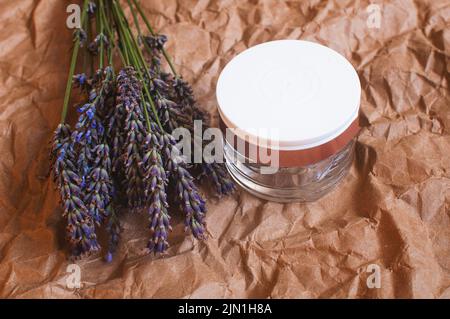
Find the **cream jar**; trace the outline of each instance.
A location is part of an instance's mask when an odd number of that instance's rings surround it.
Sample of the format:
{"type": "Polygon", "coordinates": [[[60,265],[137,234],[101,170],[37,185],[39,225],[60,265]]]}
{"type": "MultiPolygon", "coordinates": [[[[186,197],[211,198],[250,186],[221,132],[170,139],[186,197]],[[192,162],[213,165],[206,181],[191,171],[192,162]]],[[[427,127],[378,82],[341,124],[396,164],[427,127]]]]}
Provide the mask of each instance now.
{"type": "Polygon", "coordinates": [[[352,65],[341,55],[328,47],[312,42],[297,40],[281,40],[268,42],[249,48],[232,59],[221,72],[217,85],[216,92],[222,131],[225,133],[224,154],[227,168],[234,180],[246,190],[261,198],[282,202],[316,200],[328,192],[341,181],[348,171],[353,159],[355,139],[359,130],[358,119],[361,89],[358,76],[352,65]]]}

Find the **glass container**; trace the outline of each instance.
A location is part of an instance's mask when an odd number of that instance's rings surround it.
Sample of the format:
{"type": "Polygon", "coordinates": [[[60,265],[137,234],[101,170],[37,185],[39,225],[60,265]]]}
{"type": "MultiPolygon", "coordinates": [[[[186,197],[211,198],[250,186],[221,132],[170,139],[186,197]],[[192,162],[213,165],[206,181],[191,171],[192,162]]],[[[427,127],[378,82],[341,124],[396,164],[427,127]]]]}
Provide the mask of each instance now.
{"type": "Polygon", "coordinates": [[[347,59],[332,49],[317,43],[299,40],[280,40],[260,44],[244,51],[232,59],[221,72],[216,89],[221,126],[224,136],[224,154],[226,166],[234,180],[246,190],[261,198],[280,202],[303,201],[314,201],[329,192],[345,177],[352,163],[355,143],[359,129],[358,119],[361,89],[358,74],[347,59]]]}

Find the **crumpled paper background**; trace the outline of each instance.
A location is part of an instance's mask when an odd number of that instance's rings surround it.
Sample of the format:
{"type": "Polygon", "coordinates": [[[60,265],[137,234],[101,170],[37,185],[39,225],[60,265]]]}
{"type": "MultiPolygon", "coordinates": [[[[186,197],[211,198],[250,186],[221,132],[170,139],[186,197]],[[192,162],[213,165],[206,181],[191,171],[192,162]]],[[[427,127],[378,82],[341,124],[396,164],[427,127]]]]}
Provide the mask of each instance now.
{"type": "Polygon", "coordinates": [[[217,297],[268,298],[450,298],[450,131],[449,95],[450,1],[371,1],[379,6],[381,15],[380,28],[369,28],[367,24],[369,1],[284,1],[190,0],[140,1],[157,29],[169,36],[168,49],[181,73],[192,82],[201,105],[217,119],[214,89],[219,72],[232,57],[246,48],[268,40],[289,38],[316,41],[329,46],[347,57],[358,71],[362,83],[361,120],[362,127],[351,172],[337,189],[317,202],[281,204],[260,200],[242,191],[231,197],[219,199],[210,198],[207,221],[211,235],[209,241],[199,243],[184,235],[181,224],[176,225],[170,237],[171,246],[165,258],[144,255],[144,248],[148,237],[145,214],[125,216],[122,243],[113,263],[105,264],[99,255],[77,262],[81,269],[81,289],[69,289],[66,284],[68,260],[58,199],[52,181],[48,177],[48,142],[59,119],[70,57],[71,33],[65,26],[67,0],[2,0],[0,4],[0,234],[0,296],[14,298],[38,297],[87,298],[140,297],[203,298],[217,297]],[[373,263],[381,270],[381,288],[371,290],[366,283],[373,263]]]}

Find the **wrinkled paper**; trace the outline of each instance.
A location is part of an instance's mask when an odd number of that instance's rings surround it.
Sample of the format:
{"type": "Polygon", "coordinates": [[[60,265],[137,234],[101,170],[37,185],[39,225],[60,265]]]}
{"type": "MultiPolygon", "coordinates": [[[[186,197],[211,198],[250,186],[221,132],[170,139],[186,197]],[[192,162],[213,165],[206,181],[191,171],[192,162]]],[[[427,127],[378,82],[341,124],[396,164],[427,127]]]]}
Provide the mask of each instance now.
{"type": "MultiPolygon", "coordinates": [[[[106,265],[100,255],[74,262],[79,272],[74,272],[68,257],[58,196],[48,172],[49,141],[59,121],[71,51],[72,31],[66,28],[66,7],[71,1],[49,0],[2,0],[0,4],[0,236],[0,297],[9,298],[165,298],[450,298],[450,126],[449,105],[450,3],[446,1],[284,1],[190,0],[140,1],[156,29],[170,37],[167,48],[181,74],[192,83],[200,105],[217,121],[215,84],[220,71],[231,58],[248,47],[274,39],[303,39],[323,43],[344,55],[358,71],[362,83],[361,118],[362,130],[357,143],[355,160],[348,176],[335,190],[316,202],[281,204],[258,199],[242,190],[230,197],[216,199],[203,188],[209,198],[207,220],[210,236],[206,242],[199,242],[184,234],[180,211],[175,210],[169,250],[165,258],[147,255],[144,250],[149,236],[145,214],[125,214],[121,244],[113,262],[106,265]],[[72,275],[79,275],[80,288],[70,288],[72,275]]],[[[77,112],[72,108],[70,118],[72,124],[77,112]]]]}

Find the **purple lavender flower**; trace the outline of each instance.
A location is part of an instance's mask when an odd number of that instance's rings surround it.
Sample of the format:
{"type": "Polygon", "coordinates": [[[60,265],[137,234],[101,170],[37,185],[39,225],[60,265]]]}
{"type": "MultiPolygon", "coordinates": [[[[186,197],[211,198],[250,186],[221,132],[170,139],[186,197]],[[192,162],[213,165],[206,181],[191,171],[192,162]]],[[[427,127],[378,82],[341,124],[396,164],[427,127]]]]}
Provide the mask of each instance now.
{"type": "Polygon", "coordinates": [[[100,46],[100,45],[103,41],[104,47],[108,47],[109,43],[108,39],[106,35],[100,32],[88,46],[88,50],[93,54],[98,54],[100,46]]]}
{"type": "Polygon", "coordinates": [[[93,153],[96,146],[101,143],[101,138],[99,135],[99,129],[102,125],[96,113],[96,103],[87,103],[78,108],[80,114],[74,130],[72,134],[72,138],[74,141],[74,149],[78,156],[77,163],[81,178],[86,179],[90,173],[92,168],[91,162],[92,162],[94,155],[93,153]]]}
{"type": "Polygon", "coordinates": [[[177,77],[173,82],[173,87],[175,95],[176,101],[179,104],[184,108],[199,108],[197,107],[196,106],[196,101],[193,94],[193,91],[190,85],[180,77],[177,77]]]}
{"type": "Polygon", "coordinates": [[[174,102],[162,96],[157,95],[156,102],[157,109],[159,118],[162,123],[169,132],[171,132],[176,128],[179,126],[174,116],[171,116],[172,110],[174,110],[178,108],[177,104],[174,102]]]}
{"type": "Polygon", "coordinates": [[[143,181],[143,172],[140,164],[142,161],[142,146],[145,141],[145,137],[147,134],[144,124],[145,121],[141,104],[141,85],[136,76],[136,72],[131,67],[121,70],[117,78],[118,86],[118,90],[117,103],[122,105],[118,109],[124,108],[125,113],[121,129],[123,140],[117,142],[122,144],[119,157],[123,163],[123,167],[126,177],[124,181],[125,190],[128,200],[128,206],[133,209],[142,208],[144,204],[145,191],[143,181]]]}
{"type": "Polygon", "coordinates": [[[96,9],[96,4],[93,2],[89,2],[88,4],[87,11],[89,15],[90,16],[94,16],[96,9]]]}
{"type": "Polygon", "coordinates": [[[103,81],[97,81],[97,86],[92,89],[89,93],[89,102],[84,104],[78,108],[80,114],[76,124],[76,128],[72,135],[74,142],[73,149],[77,156],[77,171],[81,179],[81,184],[82,198],[93,221],[100,226],[104,218],[108,216],[110,208],[112,192],[111,164],[109,148],[106,142],[105,130],[99,113],[103,110],[105,101],[110,91],[110,74],[105,70],[103,81]]]}
{"type": "Polygon", "coordinates": [[[166,170],[170,173],[169,177],[175,184],[175,188],[180,205],[185,215],[185,228],[191,230],[194,236],[198,239],[206,239],[205,229],[206,223],[205,219],[206,207],[206,202],[202,197],[193,181],[193,177],[186,168],[186,163],[180,154],[180,152],[177,148],[175,139],[169,134],[163,134],[165,165],[166,170]]]}
{"type": "MultiPolygon", "coordinates": [[[[171,132],[178,127],[183,127],[189,129],[193,134],[193,124],[194,120],[202,120],[204,131],[209,127],[210,119],[207,113],[203,111],[197,106],[193,91],[190,85],[180,77],[174,78],[170,75],[161,71],[158,66],[151,69],[151,79],[148,79],[149,87],[154,96],[156,96],[156,103],[159,117],[166,131],[171,132]]],[[[213,184],[217,195],[221,196],[231,194],[236,188],[227,171],[223,163],[208,163],[204,162],[194,165],[197,171],[201,172],[200,179],[207,180],[213,184]]],[[[159,59],[162,53],[163,46],[167,38],[156,36],[144,38],[155,56],[159,59]]],[[[192,142],[193,147],[202,147],[205,145],[198,145],[193,137],[192,142]]]]}
{"type": "Polygon", "coordinates": [[[146,42],[150,49],[155,50],[161,51],[163,48],[163,47],[167,41],[167,36],[166,36],[162,34],[158,34],[160,35],[150,36],[144,36],[144,41],[146,42]]]}
{"type": "Polygon", "coordinates": [[[168,207],[166,191],[167,178],[160,153],[161,147],[156,130],[147,135],[145,142],[146,151],[143,158],[142,165],[145,173],[144,178],[146,187],[145,192],[148,202],[148,211],[150,224],[150,228],[152,232],[152,237],[148,244],[148,249],[154,253],[164,253],[169,245],[167,240],[168,232],[172,229],[170,225],[170,217],[168,213],[168,207]]]}
{"type": "MultiPolygon", "coordinates": [[[[111,148],[112,170],[115,174],[119,174],[121,170],[123,162],[121,158],[122,151],[126,134],[122,129],[124,125],[126,113],[125,105],[123,103],[119,103],[119,98],[117,102],[110,110],[107,115],[107,123],[106,134],[110,142],[111,148]]],[[[121,93],[119,88],[118,95],[127,94],[125,93],[121,93]]]]}
{"type": "Polygon", "coordinates": [[[86,188],[86,192],[85,201],[89,212],[96,224],[100,225],[104,218],[108,217],[110,213],[110,207],[112,199],[112,189],[113,187],[111,177],[111,161],[109,155],[109,147],[105,144],[100,144],[95,147],[94,154],[91,165],[93,166],[88,177],[88,184],[86,188]]]}
{"type": "MultiPolygon", "coordinates": [[[[191,123],[195,120],[201,120],[203,124],[203,129],[206,130],[209,126],[210,120],[206,113],[199,108],[196,104],[192,89],[188,83],[180,78],[176,78],[173,83],[173,87],[175,94],[174,100],[175,100],[177,104],[181,106],[182,112],[187,112],[188,109],[192,113],[191,123]]],[[[217,195],[221,196],[224,195],[228,195],[235,191],[236,188],[234,183],[231,179],[223,163],[208,163],[204,161],[200,164],[195,165],[200,167],[201,173],[200,177],[203,179],[208,179],[214,186],[217,195]]],[[[196,148],[201,146],[195,145],[196,148]]]]}
{"type": "Polygon", "coordinates": [[[107,262],[111,262],[113,258],[113,256],[117,248],[120,238],[121,228],[120,224],[119,217],[116,210],[112,209],[111,208],[110,216],[109,216],[107,224],[106,229],[109,235],[107,252],[105,256],[105,261],[107,262]]]}
{"type": "Polygon", "coordinates": [[[54,135],[53,152],[55,160],[54,167],[54,180],[60,192],[61,200],[64,211],[63,214],[67,221],[66,234],[72,249],[72,255],[78,256],[97,251],[99,249],[93,221],[82,199],[81,183],[81,179],[77,173],[77,167],[74,161],[76,156],[73,151],[70,128],[67,124],[60,124],[56,130],[54,135]]]}
{"type": "Polygon", "coordinates": [[[86,44],[88,36],[85,30],[81,28],[76,28],[73,34],[74,35],[74,39],[78,39],[80,42],[80,47],[84,47],[85,43],[86,44]]]}
{"type": "Polygon", "coordinates": [[[236,189],[235,183],[231,179],[223,164],[215,163],[202,163],[201,166],[202,170],[201,177],[204,178],[208,178],[212,181],[215,188],[216,194],[220,196],[223,195],[228,195],[234,192],[236,189]]]}
{"type": "Polygon", "coordinates": [[[144,36],[144,41],[146,45],[150,52],[151,62],[151,69],[154,70],[160,71],[161,62],[161,58],[162,52],[164,45],[167,41],[167,37],[164,35],[157,35],[153,36],[144,36]]]}
{"type": "Polygon", "coordinates": [[[87,78],[86,74],[82,73],[81,73],[73,76],[73,79],[75,86],[83,89],[87,83],[87,78]]]}

